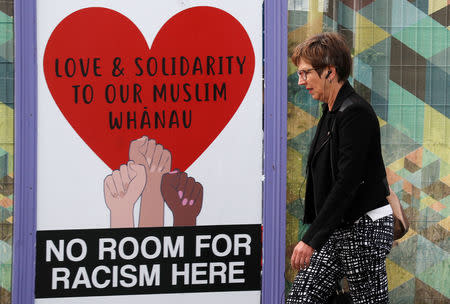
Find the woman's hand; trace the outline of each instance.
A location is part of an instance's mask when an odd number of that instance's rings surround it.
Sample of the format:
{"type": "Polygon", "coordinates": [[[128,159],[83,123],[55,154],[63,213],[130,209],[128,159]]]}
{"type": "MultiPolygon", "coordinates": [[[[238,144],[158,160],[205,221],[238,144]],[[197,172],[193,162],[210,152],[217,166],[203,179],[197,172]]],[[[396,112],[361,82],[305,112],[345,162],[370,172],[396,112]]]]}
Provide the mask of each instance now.
{"type": "Polygon", "coordinates": [[[291,264],[292,268],[297,269],[295,270],[305,269],[309,266],[311,257],[314,251],[314,249],[313,248],[302,241],[300,241],[296,246],[293,251],[293,253],[291,259],[291,264]]]}

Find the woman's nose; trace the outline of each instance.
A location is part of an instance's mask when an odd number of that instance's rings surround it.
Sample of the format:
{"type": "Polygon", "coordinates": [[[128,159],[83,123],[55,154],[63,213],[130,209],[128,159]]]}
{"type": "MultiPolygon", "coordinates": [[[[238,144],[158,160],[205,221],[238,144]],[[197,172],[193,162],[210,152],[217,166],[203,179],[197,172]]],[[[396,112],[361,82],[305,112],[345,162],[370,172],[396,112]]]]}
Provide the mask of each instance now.
{"type": "Polygon", "coordinates": [[[298,81],[298,85],[305,85],[306,83],[306,81],[301,77],[299,77],[298,81]]]}

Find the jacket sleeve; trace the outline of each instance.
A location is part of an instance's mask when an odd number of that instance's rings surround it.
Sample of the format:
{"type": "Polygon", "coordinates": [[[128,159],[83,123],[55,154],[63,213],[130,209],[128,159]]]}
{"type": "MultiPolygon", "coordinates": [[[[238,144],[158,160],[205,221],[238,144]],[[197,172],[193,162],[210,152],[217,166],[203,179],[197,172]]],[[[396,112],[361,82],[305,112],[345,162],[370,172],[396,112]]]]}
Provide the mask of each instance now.
{"type": "Polygon", "coordinates": [[[338,145],[337,174],[336,181],[326,199],[322,208],[304,236],[302,241],[318,251],[328,239],[333,231],[340,225],[346,212],[351,206],[352,199],[363,180],[368,154],[369,145],[375,125],[378,127],[369,111],[360,105],[353,105],[345,109],[341,114],[341,118],[337,121],[338,145]]]}

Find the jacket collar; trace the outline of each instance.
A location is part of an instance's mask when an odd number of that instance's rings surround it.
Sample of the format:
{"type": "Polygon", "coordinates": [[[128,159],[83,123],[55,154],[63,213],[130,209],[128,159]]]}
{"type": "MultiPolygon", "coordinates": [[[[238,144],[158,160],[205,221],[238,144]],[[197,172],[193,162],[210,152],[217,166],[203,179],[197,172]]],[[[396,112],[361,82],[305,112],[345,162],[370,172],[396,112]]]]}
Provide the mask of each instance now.
{"type": "MultiPolygon", "coordinates": [[[[347,80],[344,84],[340,89],[337,96],[330,113],[336,113],[339,109],[342,104],[346,99],[349,95],[355,92],[353,88],[347,80]]],[[[324,113],[329,111],[328,108],[328,104],[326,103],[322,103],[322,109],[324,113]]]]}
{"type": "Polygon", "coordinates": [[[332,108],[331,112],[334,113],[338,111],[344,101],[346,100],[349,95],[355,92],[353,88],[347,80],[344,84],[339,91],[335,101],[332,108]]]}
{"type": "MultiPolygon", "coordinates": [[[[346,100],[348,96],[354,92],[355,92],[353,88],[347,80],[344,84],[340,89],[336,98],[336,100],[331,111],[329,112],[335,114],[339,109],[344,101],[346,100]]],[[[316,130],[316,133],[311,143],[307,164],[308,162],[308,167],[311,165],[313,157],[313,153],[314,153],[313,149],[315,146],[318,139],[318,133],[316,130]]],[[[322,103],[323,116],[326,112],[328,112],[328,104],[326,103],[322,103]]],[[[323,121],[319,119],[319,124],[317,130],[319,130],[323,121]]]]}

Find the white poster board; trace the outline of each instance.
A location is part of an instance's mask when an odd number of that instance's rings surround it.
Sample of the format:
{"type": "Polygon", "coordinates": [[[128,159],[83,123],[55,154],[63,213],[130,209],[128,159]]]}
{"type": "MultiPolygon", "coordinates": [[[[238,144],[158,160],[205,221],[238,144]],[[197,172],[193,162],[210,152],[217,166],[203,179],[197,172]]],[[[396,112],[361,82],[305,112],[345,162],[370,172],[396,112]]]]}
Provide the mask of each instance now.
{"type": "Polygon", "coordinates": [[[262,1],[187,1],[171,0],[159,2],[141,0],[119,1],[62,1],[38,0],[37,5],[38,118],[36,303],[211,303],[260,303],[262,188],[262,1]]]}

